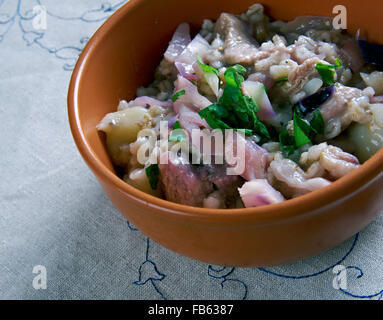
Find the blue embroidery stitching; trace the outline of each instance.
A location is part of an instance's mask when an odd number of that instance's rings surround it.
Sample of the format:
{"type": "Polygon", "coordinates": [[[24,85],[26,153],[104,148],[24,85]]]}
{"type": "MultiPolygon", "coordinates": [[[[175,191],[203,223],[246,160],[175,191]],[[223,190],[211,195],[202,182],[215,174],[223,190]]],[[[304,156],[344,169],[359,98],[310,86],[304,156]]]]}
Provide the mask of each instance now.
{"type": "Polygon", "coordinates": [[[356,234],[353,242],[350,248],[347,252],[339,261],[332,265],[322,270],[312,274],[310,274],[299,276],[294,276],[281,274],[268,270],[264,268],[259,268],[257,269],[261,271],[269,274],[275,276],[288,279],[303,279],[312,277],[317,276],[330,270],[335,267],[335,266],[340,264],[350,255],[354,248],[357,242],[359,237],[359,233],[357,234],[356,234]]]}
{"type": "MultiPolygon", "coordinates": [[[[23,40],[26,42],[27,46],[36,45],[50,54],[54,55],[58,59],[64,61],[63,69],[67,71],[72,71],[78,58],[89,39],[89,37],[84,37],[79,40],[79,44],[57,48],[48,46],[42,42],[45,36],[45,31],[27,30],[23,23],[32,21],[37,16],[32,14],[32,9],[28,10],[23,13],[21,11],[22,0],[17,0],[17,4],[13,14],[11,15],[6,13],[0,14],[0,26],[6,26],[5,30],[0,35],[0,43],[2,42],[13,26],[16,22],[22,33],[23,40]]],[[[127,0],[123,0],[114,5],[108,2],[104,3],[97,9],[91,9],[76,17],[62,17],[47,10],[47,15],[57,19],[70,21],[77,20],[85,22],[100,22],[105,20],[122,5],[127,2],[127,0]],[[101,13],[101,17],[96,16],[101,13]]],[[[6,2],[6,0],[0,0],[0,10],[6,2]]],[[[35,0],[35,5],[43,5],[41,0],[35,0]]]]}
{"type": "MultiPolygon", "coordinates": [[[[341,288],[339,288],[340,291],[345,294],[354,298],[365,299],[371,298],[378,297],[378,300],[382,300],[381,299],[383,295],[383,289],[378,292],[370,294],[363,295],[359,295],[351,292],[345,289],[341,288]]],[[[357,276],[357,279],[362,278],[364,274],[361,268],[360,268],[356,266],[347,266],[346,269],[354,269],[360,272],[359,273],[357,276]]],[[[340,270],[337,274],[337,277],[341,272],[340,270]]]]}
{"type": "Polygon", "coordinates": [[[216,279],[220,279],[222,280],[220,284],[222,289],[224,289],[224,283],[229,281],[236,282],[240,283],[243,287],[244,289],[244,293],[242,299],[243,300],[247,299],[248,290],[247,285],[241,280],[232,278],[228,278],[228,276],[232,275],[235,269],[234,267],[230,268],[222,267],[218,269],[215,269],[212,265],[208,265],[208,275],[213,278],[216,279]],[[215,275],[214,273],[218,274],[220,275],[215,275]],[[229,269],[229,271],[226,270],[229,269]],[[219,273],[224,273],[222,274],[219,273]]]}
{"type": "Polygon", "coordinates": [[[163,300],[167,300],[167,299],[164,295],[159,289],[156,285],[155,282],[156,281],[158,282],[163,280],[165,277],[165,275],[159,271],[156,265],[149,257],[150,239],[146,237],[146,245],[145,260],[140,266],[138,272],[138,280],[133,282],[133,284],[142,286],[149,282],[150,282],[153,287],[158,294],[160,295],[163,300]],[[149,273],[150,276],[145,277],[147,278],[143,280],[143,273],[144,267],[149,265],[150,270],[149,273]]]}
{"type": "Polygon", "coordinates": [[[138,229],[132,226],[130,222],[127,220],[127,224],[129,229],[132,231],[138,231],[138,229]]]}

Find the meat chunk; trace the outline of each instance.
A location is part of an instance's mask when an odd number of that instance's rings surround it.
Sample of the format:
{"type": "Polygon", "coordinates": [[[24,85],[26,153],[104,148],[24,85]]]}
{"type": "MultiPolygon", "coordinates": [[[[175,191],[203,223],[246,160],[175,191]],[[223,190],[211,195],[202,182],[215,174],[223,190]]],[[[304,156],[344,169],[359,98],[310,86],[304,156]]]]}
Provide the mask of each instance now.
{"type": "Polygon", "coordinates": [[[374,96],[374,90],[371,88],[367,88],[363,91],[357,88],[344,86],[340,84],[335,84],[335,91],[331,98],[325,103],[319,109],[326,124],[326,128],[325,137],[329,139],[336,137],[353,122],[364,123],[370,122],[371,116],[367,111],[369,106],[370,98],[374,96]]]}
{"type": "Polygon", "coordinates": [[[323,119],[327,121],[342,114],[347,108],[350,103],[355,99],[363,97],[361,90],[357,88],[344,86],[339,84],[335,87],[335,91],[332,97],[324,104],[320,108],[323,119]]]}
{"type": "Polygon", "coordinates": [[[315,67],[319,62],[324,62],[319,59],[320,58],[314,57],[305,61],[301,64],[292,69],[290,73],[289,72],[288,80],[290,84],[292,84],[291,92],[293,90],[301,89],[303,86],[305,84],[317,74],[315,67]]]}
{"type": "Polygon", "coordinates": [[[275,82],[273,78],[270,74],[270,72],[263,73],[259,72],[248,75],[250,76],[246,79],[249,81],[254,81],[263,83],[268,90],[269,88],[269,90],[274,86],[275,82]]]}
{"type": "Polygon", "coordinates": [[[245,182],[240,176],[232,175],[227,174],[227,165],[204,165],[197,169],[200,173],[202,178],[204,177],[213,183],[215,188],[220,192],[218,193],[225,195],[226,198],[232,198],[238,194],[237,189],[240,186],[245,182]]]}
{"type": "Polygon", "coordinates": [[[276,35],[270,41],[264,42],[259,49],[258,53],[254,57],[253,61],[255,70],[259,72],[265,73],[270,72],[271,68],[275,66],[280,64],[285,66],[285,61],[289,59],[291,51],[288,46],[287,48],[283,37],[276,35]]]}
{"type": "Polygon", "coordinates": [[[212,165],[207,165],[197,166],[193,168],[198,172],[201,179],[210,181],[213,185],[214,189],[218,191],[216,192],[223,198],[226,205],[230,205],[235,199],[238,195],[238,188],[243,185],[244,181],[240,176],[227,174],[227,165],[218,165],[210,164],[212,165]]]}
{"type": "Polygon", "coordinates": [[[245,207],[255,207],[267,205],[276,203],[283,202],[285,199],[281,193],[276,190],[270,185],[266,179],[257,179],[245,183],[239,190],[240,195],[245,207]]]}
{"type": "Polygon", "coordinates": [[[168,152],[161,155],[159,167],[161,184],[167,200],[187,205],[203,207],[204,200],[214,193],[218,195],[214,198],[222,198],[225,205],[229,205],[239,195],[237,190],[244,182],[241,177],[232,175],[227,175],[227,165],[192,165],[183,159],[170,152],[168,152]]]}
{"type": "Polygon", "coordinates": [[[169,152],[162,154],[160,158],[159,171],[160,169],[160,181],[165,194],[166,199],[170,201],[186,205],[201,207],[203,203],[203,200],[211,193],[214,191],[213,185],[209,180],[200,178],[200,174],[194,170],[189,163],[169,152]]]}
{"type": "Polygon", "coordinates": [[[275,35],[271,41],[263,42],[257,53],[253,57],[255,71],[265,74],[270,73],[276,81],[287,76],[290,84],[285,95],[290,96],[298,93],[307,82],[315,76],[319,76],[315,68],[318,62],[329,63],[335,63],[338,56],[338,51],[336,45],[314,40],[308,37],[300,36],[294,44],[287,46],[286,41],[282,36],[275,35]]]}
{"type": "Polygon", "coordinates": [[[329,61],[327,62],[335,64],[336,59],[339,55],[339,51],[336,45],[320,41],[316,41],[308,37],[304,36],[299,36],[298,40],[294,44],[289,47],[291,54],[292,59],[296,61],[300,64],[304,63],[306,60],[311,59],[315,57],[319,59],[329,61]]]}
{"type": "Polygon", "coordinates": [[[254,57],[258,52],[256,41],[251,39],[249,32],[246,27],[245,23],[233,15],[224,12],[217,21],[215,27],[215,32],[224,42],[224,61],[229,64],[234,64],[238,63],[243,64],[250,64],[254,62],[254,57]]]}
{"type": "Polygon", "coordinates": [[[288,198],[295,197],[305,194],[329,185],[332,183],[329,180],[319,177],[312,178],[301,169],[296,163],[291,160],[283,158],[279,153],[270,164],[268,171],[268,180],[273,187],[281,191],[284,196],[288,198]]]}
{"type": "Polygon", "coordinates": [[[333,179],[337,179],[342,177],[361,166],[360,165],[359,160],[355,156],[345,152],[339,148],[334,146],[328,145],[327,143],[323,143],[312,147],[306,152],[302,154],[300,160],[300,164],[304,167],[308,167],[319,166],[323,168],[333,179]]]}

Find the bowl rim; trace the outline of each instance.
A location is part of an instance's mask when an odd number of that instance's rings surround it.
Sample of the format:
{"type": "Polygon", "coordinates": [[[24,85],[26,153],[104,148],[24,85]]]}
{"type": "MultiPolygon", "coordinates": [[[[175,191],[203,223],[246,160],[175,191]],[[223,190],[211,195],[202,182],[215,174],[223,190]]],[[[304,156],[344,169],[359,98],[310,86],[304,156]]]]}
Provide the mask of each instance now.
{"type": "Polygon", "coordinates": [[[108,36],[108,32],[126,15],[142,2],[139,0],[131,0],[120,8],[103,23],[91,38],[80,55],[72,74],[69,86],[67,99],[69,123],[74,140],[80,153],[87,164],[100,181],[142,207],[150,207],[153,211],[175,217],[186,217],[192,220],[200,220],[225,223],[240,222],[251,222],[264,223],[277,222],[282,220],[295,218],[332,204],[344,198],[351,197],[355,192],[373,182],[383,172],[383,148],[357,169],[334,182],[330,185],[304,195],[276,204],[253,208],[227,209],[212,209],[188,206],[179,204],[156,197],[139,190],[128,184],[107,168],[101,161],[88,143],[80,121],[78,95],[84,69],[87,64],[88,58],[97,48],[104,38],[108,36]]]}

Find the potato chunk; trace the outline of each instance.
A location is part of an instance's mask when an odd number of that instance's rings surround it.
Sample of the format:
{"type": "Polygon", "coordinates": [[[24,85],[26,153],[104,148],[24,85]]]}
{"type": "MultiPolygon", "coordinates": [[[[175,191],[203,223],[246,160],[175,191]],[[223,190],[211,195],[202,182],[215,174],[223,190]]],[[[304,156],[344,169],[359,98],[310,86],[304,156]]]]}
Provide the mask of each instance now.
{"type": "Polygon", "coordinates": [[[126,165],[128,160],[128,148],[121,148],[124,146],[135,141],[137,138],[137,134],[143,129],[152,127],[153,122],[148,110],[142,107],[134,107],[106,115],[97,127],[101,131],[105,132],[107,136],[107,146],[109,154],[112,158],[115,164],[122,166],[126,165]]]}
{"type": "Polygon", "coordinates": [[[375,71],[370,74],[362,73],[360,73],[360,74],[363,80],[366,85],[372,87],[375,91],[376,95],[382,95],[383,93],[383,72],[375,71]]]}
{"type": "Polygon", "coordinates": [[[355,123],[349,128],[348,132],[350,140],[353,144],[355,148],[355,153],[361,162],[364,162],[374,155],[378,151],[383,147],[383,129],[375,124],[370,125],[366,125],[355,123]]]}

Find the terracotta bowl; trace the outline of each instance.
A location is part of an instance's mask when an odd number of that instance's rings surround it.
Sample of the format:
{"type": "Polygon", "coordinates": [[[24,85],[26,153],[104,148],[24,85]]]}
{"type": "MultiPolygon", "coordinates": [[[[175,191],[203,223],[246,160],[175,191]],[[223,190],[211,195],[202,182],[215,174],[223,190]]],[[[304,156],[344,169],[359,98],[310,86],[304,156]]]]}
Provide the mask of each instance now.
{"type": "MultiPolygon", "coordinates": [[[[149,237],[163,246],[180,254],[211,264],[243,267],[275,265],[291,262],[317,254],[338,245],[359,231],[378,215],[383,206],[383,149],[366,163],[362,167],[325,188],[280,204],[257,208],[226,210],[215,210],[184,206],[153,197],[128,185],[117,176],[105,149],[103,139],[95,127],[105,114],[115,111],[120,99],[133,99],[138,87],[149,84],[175,29],[179,23],[188,21],[196,32],[205,18],[216,19],[221,12],[242,13],[256,0],[223,1],[219,0],[131,0],[110,18],[96,33],[83,51],[74,70],[69,89],[68,102],[70,126],[77,146],[87,164],[96,176],[105,192],[116,207],[132,224],[149,237]]],[[[381,17],[383,3],[379,1],[368,1],[361,5],[356,1],[342,1],[348,10],[348,22],[349,32],[353,33],[360,28],[371,40],[383,43],[383,21],[381,17]]],[[[315,15],[330,16],[337,1],[323,0],[319,2],[301,1],[259,0],[264,4],[269,15],[275,19],[289,20],[299,15],[315,15]]]]}

